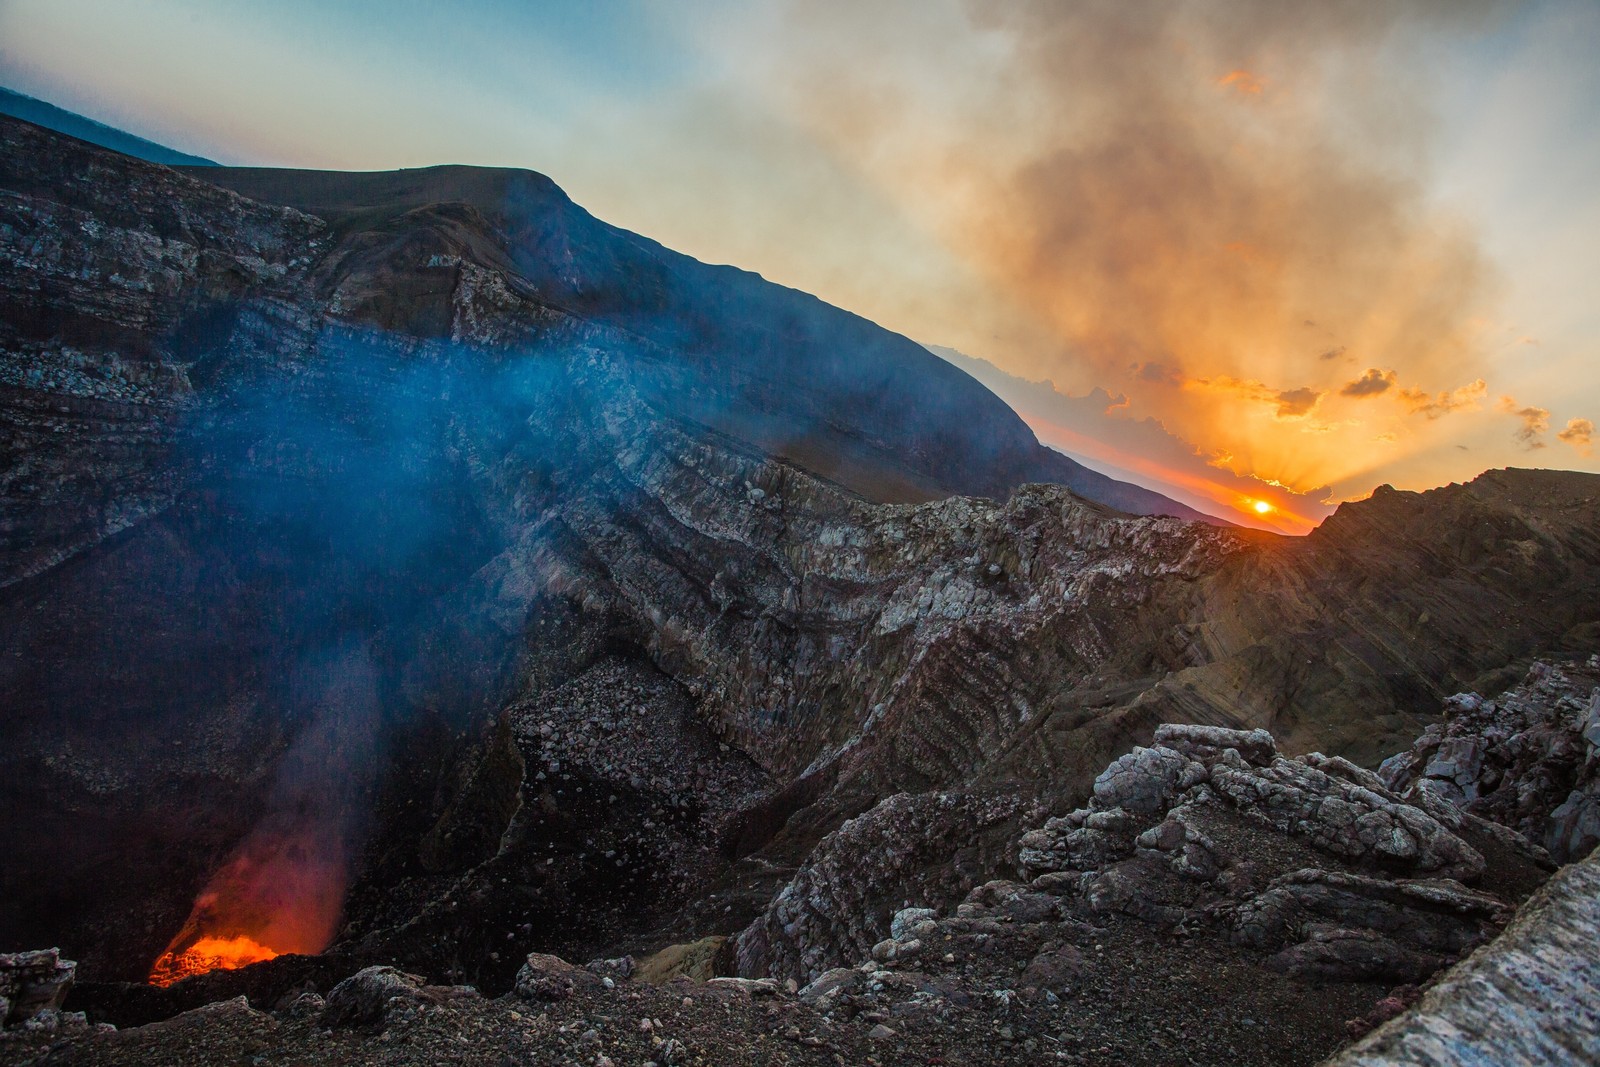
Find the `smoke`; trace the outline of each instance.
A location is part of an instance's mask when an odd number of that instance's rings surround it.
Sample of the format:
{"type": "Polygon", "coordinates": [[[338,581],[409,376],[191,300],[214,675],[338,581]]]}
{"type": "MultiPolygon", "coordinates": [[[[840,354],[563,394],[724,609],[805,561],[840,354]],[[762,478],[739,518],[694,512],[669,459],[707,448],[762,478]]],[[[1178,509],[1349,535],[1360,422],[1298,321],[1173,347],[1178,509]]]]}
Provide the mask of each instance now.
{"type": "MultiPolygon", "coordinates": [[[[1350,441],[1324,443],[1318,471],[1297,469],[1292,455],[1308,446],[1274,421],[1305,416],[1348,381],[1345,358],[1439,388],[1459,373],[1478,374],[1477,322],[1496,282],[1472,235],[1432,206],[1424,194],[1429,123],[1426,104],[1407,74],[1408,53],[1423,37],[1472,32],[1484,23],[1494,4],[1445,2],[1284,4],[1276,1],[1016,0],[950,9],[923,2],[852,14],[831,3],[798,3],[790,29],[812,48],[793,75],[793,103],[826,143],[901,195],[905,204],[1058,339],[1055,351],[1001,352],[1006,368],[1034,377],[1130,391],[1136,405],[1186,437],[1248,454],[1254,470],[1311,485],[1310,477],[1349,472],[1350,441]],[[1189,383],[1242,383],[1199,404],[1189,383]],[[1264,421],[1242,418],[1256,404],[1264,421]],[[942,80],[972,92],[964,100],[942,80]]],[[[1370,397],[1383,389],[1373,380],[1345,396],[1370,397]]]]}
{"type": "Polygon", "coordinates": [[[196,944],[218,946],[212,951],[225,954],[230,943],[250,946],[244,958],[221,957],[224,966],[253,962],[269,954],[321,952],[336,934],[351,873],[351,861],[366,826],[379,726],[377,675],[367,648],[356,643],[325,662],[303,664],[290,683],[305,690],[311,717],[278,763],[275,785],[262,803],[262,818],[209,879],[185,923],[155,967],[152,977],[164,985],[217,962],[196,944]]]}

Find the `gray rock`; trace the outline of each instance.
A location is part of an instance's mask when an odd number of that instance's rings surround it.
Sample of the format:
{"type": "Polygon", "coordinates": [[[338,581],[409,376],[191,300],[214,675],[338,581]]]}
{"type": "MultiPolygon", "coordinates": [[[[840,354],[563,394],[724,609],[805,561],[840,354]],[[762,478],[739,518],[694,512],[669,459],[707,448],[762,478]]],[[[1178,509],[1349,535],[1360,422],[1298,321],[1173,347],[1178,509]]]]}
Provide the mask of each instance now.
{"type": "Polygon", "coordinates": [[[1275,965],[1292,974],[1325,979],[1415,981],[1493,936],[1510,911],[1502,901],[1447,880],[1388,880],[1308,868],[1274,880],[1264,891],[1229,909],[1232,937],[1240,943],[1263,951],[1276,952],[1275,965]]]}
{"type": "Polygon", "coordinates": [[[420,976],[406,973],[389,966],[370,966],[336,984],[327,996],[322,1013],[322,1022],[328,1026],[355,1026],[381,1023],[396,1007],[433,1000],[424,992],[425,980],[420,976]]]}
{"type": "Polygon", "coordinates": [[[61,959],[59,948],[0,954],[0,1024],[7,1026],[20,1026],[42,1013],[58,1012],[73,984],[76,967],[76,962],[61,959]]]}
{"type": "Polygon", "coordinates": [[[542,953],[531,953],[516,975],[514,991],[518,997],[533,1002],[552,1002],[568,999],[577,989],[600,984],[601,978],[585,968],[578,967],[556,956],[542,953]]]}
{"type": "Polygon", "coordinates": [[[1093,792],[1097,806],[1107,809],[1119,807],[1136,814],[1149,814],[1163,809],[1171,798],[1206,779],[1207,773],[1203,765],[1175,750],[1161,747],[1136,749],[1114,761],[1094,781],[1093,792]]]}
{"type": "Polygon", "coordinates": [[[1154,734],[1154,744],[1174,750],[1201,761],[1209,761],[1229,749],[1236,751],[1246,762],[1265,767],[1279,754],[1276,743],[1271,734],[1265,729],[1239,730],[1213,726],[1169,723],[1158,726],[1154,734]]]}
{"type": "Polygon", "coordinates": [[[1545,1067],[1556,1064],[1600,1063],[1600,957],[1593,948],[1600,939],[1600,858],[1593,855],[1560,871],[1525,904],[1501,936],[1448,971],[1412,1009],[1396,1017],[1329,1061],[1328,1067],[1478,1067],[1545,1067]]]}
{"type": "MultiPolygon", "coordinates": [[[[1491,701],[1474,694],[1459,694],[1445,702],[1443,722],[1430,727],[1409,749],[1385,760],[1379,772],[1389,789],[1451,805],[1464,812],[1510,828],[1543,846],[1560,863],[1584,856],[1600,843],[1600,749],[1600,688],[1595,688],[1589,669],[1573,663],[1563,664],[1535,663],[1521,684],[1491,701]]],[[[1429,803],[1429,811],[1439,817],[1436,803],[1429,803]]]]}
{"type": "Polygon", "coordinates": [[[921,924],[937,919],[937,911],[929,908],[905,908],[895,913],[890,924],[890,936],[898,940],[919,936],[921,924]]]}

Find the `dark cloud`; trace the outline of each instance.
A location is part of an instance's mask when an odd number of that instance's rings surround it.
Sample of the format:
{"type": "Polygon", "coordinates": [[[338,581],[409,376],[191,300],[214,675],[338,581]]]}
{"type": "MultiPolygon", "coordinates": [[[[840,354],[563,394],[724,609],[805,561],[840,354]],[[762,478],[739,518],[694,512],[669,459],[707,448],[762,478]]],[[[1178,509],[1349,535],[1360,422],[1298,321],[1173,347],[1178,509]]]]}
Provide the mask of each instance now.
{"type": "Polygon", "coordinates": [[[1279,392],[1276,397],[1277,405],[1277,418],[1298,418],[1309,414],[1315,407],[1323,395],[1321,392],[1308,387],[1303,387],[1279,392]]]}
{"type": "Polygon", "coordinates": [[[1340,391],[1340,395],[1355,398],[1364,398],[1380,395],[1395,385],[1397,376],[1395,371],[1369,368],[1361,377],[1346,384],[1340,391]]]}
{"type": "Polygon", "coordinates": [[[1166,385],[1181,385],[1184,379],[1181,368],[1155,361],[1145,361],[1131,366],[1132,375],[1140,381],[1166,385]]]}

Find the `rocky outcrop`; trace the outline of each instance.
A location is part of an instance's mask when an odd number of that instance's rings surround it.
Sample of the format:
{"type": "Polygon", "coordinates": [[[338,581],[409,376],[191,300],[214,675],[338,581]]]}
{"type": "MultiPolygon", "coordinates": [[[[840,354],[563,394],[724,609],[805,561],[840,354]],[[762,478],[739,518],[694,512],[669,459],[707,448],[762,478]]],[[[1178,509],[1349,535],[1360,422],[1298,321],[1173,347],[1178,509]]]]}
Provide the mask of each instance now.
{"type": "Polygon", "coordinates": [[[1545,848],[1557,861],[1565,862],[1587,856],[1600,842],[1600,655],[1581,663],[1536,663],[1520,685],[1489,700],[1475,693],[1458,694],[1446,701],[1443,720],[1429,726],[1410,749],[1385,760],[1379,773],[1391,789],[1423,788],[1461,810],[1517,830],[1545,848]]]}
{"type": "Polygon", "coordinates": [[[793,880],[774,898],[765,915],[739,935],[733,952],[740,975],[811,982],[831,968],[870,957],[876,945],[910,914],[902,910],[913,899],[948,903],[963,896],[989,870],[1000,864],[1015,826],[1038,809],[1016,795],[897,794],[850,820],[821,841],[793,880]]]}
{"type": "MultiPolygon", "coordinates": [[[[1095,779],[1089,805],[1022,834],[1017,858],[1032,886],[993,881],[975,888],[947,921],[925,906],[889,914],[876,901],[900,899],[947,907],[930,888],[907,876],[899,859],[912,848],[952,850],[958,825],[909,825],[901,814],[913,809],[914,798],[895,798],[825,839],[804,869],[738,941],[743,973],[819,981],[830,968],[868,957],[880,967],[916,967],[931,947],[970,937],[973,920],[988,918],[1029,925],[1116,914],[1190,936],[1201,930],[1265,957],[1260,966],[1297,978],[1321,981],[1410,983],[1420,981],[1491,937],[1506,922],[1512,902],[1464,885],[1484,874],[1484,857],[1461,833],[1352,763],[1328,757],[1284,758],[1267,732],[1166,724],[1155,730],[1155,744],[1118,758],[1095,779]]],[[[1040,959],[1035,972],[1055,974],[1057,961],[1040,959]]],[[[943,797],[944,811],[960,811],[943,797]]]]}
{"type": "Polygon", "coordinates": [[[61,959],[59,949],[0,953],[0,1028],[26,1027],[53,1031],[62,1019],[61,1008],[72,986],[76,969],[76,962],[61,959]]]}
{"type": "Polygon", "coordinates": [[[1600,961],[1593,948],[1600,937],[1600,856],[1591,856],[1565,867],[1523,905],[1505,932],[1442,976],[1416,1005],[1328,1062],[1329,1067],[1456,1067],[1492,1063],[1502,1067],[1539,1067],[1600,1061],[1600,961]]]}

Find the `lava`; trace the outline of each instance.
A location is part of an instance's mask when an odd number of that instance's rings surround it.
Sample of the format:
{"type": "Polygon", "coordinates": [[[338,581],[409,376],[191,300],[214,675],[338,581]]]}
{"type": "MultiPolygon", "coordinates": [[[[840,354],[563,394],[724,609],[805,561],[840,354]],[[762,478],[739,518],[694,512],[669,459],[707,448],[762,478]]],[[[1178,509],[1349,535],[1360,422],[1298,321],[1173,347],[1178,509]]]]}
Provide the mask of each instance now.
{"type": "Polygon", "coordinates": [[[317,954],[328,946],[338,930],[365,798],[362,790],[372,758],[373,718],[377,707],[375,673],[365,649],[358,645],[334,652],[325,662],[304,664],[296,680],[311,692],[312,719],[281,759],[273,788],[263,804],[265,814],[212,874],[195,900],[187,920],[153,964],[147,981],[163,987],[208,971],[240,968],[288,954],[317,954]]]}
{"type": "Polygon", "coordinates": [[[192,976],[216,970],[235,969],[291,953],[311,954],[322,951],[332,939],[338,923],[347,876],[342,850],[312,827],[287,828],[282,819],[270,819],[248,837],[213,875],[197,898],[186,922],[152,966],[147,981],[164,987],[192,976]]]}
{"type": "Polygon", "coordinates": [[[216,970],[233,969],[275,958],[279,953],[247,936],[241,935],[229,938],[202,937],[182,951],[168,950],[155,963],[149,977],[150,984],[164,987],[191,976],[216,970]]]}

